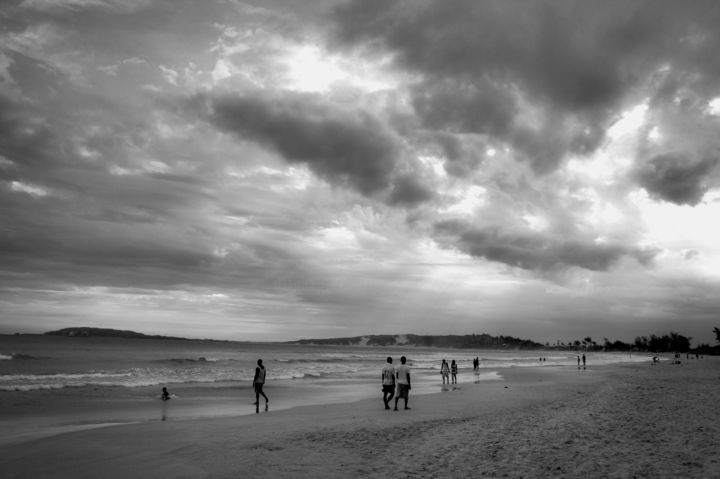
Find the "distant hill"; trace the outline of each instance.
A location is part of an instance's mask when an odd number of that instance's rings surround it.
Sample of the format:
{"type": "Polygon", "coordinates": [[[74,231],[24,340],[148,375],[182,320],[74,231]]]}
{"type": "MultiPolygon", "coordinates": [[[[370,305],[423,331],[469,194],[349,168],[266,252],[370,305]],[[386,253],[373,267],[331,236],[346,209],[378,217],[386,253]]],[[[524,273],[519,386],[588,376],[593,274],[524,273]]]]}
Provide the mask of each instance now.
{"type": "Polygon", "coordinates": [[[487,334],[457,335],[426,335],[405,334],[401,335],[373,335],[343,338],[315,339],[306,339],[288,342],[292,344],[319,345],[345,345],[368,346],[401,346],[432,347],[474,349],[542,349],[545,345],[529,340],[516,338],[508,336],[492,336],[487,334]]]}
{"type": "Polygon", "coordinates": [[[119,330],[108,328],[78,327],[70,327],[44,333],[45,335],[49,335],[73,337],[111,337],[120,338],[143,339],[162,339],[183,340],[187,340],[187,338],[153,335],[149,335],[127,330],[119,330]]]}

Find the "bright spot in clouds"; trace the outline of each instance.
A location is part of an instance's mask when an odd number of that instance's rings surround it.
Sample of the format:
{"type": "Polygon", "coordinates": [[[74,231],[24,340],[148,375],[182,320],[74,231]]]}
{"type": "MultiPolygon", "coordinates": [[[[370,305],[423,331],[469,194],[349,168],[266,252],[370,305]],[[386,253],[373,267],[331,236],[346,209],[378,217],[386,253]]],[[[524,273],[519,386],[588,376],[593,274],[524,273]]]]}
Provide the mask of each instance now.
{"type": "Polygon", "coordinates": [[[25,193],[32,196],[43,197],[47,196],[49,194],[46,189],[36,185],[30,184],[25,183],[17,181],[13,181],[10,186],[12,191],[25,193]]]}

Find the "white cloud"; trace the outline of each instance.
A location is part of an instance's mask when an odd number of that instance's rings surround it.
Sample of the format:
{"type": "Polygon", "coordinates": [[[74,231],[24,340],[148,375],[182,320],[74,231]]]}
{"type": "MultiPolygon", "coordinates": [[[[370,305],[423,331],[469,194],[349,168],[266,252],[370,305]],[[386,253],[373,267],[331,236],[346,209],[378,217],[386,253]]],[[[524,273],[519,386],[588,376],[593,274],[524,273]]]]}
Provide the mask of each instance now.
{"type": "Polygon", "coordinates": [[[618,120],[608,129],[607,134],[611,139],[616,140],[625,135],[630,135],[637,134],[645,123],[648,106],[646,103],[642,103],[623,112],[618,120]]]}
{"type": "Polygon", "coordinates": [[[453,215],[454,214],[469,216],[474,214],[478,208],[486,204],[485,195],[486,197],[486,188],[476,185],[469,185],[467,186],[458,186],[455,190],[451,190],[448,194],[456,200],[454,203],[440,210],[441,213],[453,215]]]}
{"type": "Polygon", "coordinates": [[[163,65],[158,65],[159,68],[163,76],[167,82],[175,86],[178,86],[178,81],[179,73],[175,70],[171,68],[167,67],[163,65]]]}
{"type": "Polygon", "coordinates": [[[716,116],[720,116],[720,97],[717,97],[713,99],[708,103],[708,107],[707,109],[709,114],[716,116]]]}
{"type": "Polygon", "coordinates": [[[50,191],[44,187],[34,184],[17,181],[13,181],[9,184],[12,191],[21,193],[25,193],[32,196],[39,197],[45,197],[50,195],[50,191]]]}

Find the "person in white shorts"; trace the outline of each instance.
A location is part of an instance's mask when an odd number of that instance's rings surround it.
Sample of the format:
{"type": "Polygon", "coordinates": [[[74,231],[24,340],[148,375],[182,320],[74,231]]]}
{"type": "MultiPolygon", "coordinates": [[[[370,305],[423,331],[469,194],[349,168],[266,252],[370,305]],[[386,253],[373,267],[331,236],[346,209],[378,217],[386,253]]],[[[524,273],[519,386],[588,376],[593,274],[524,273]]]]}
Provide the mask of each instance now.
{"type": "Polygon", "coordinates": [[[410,368],[406,364],[406,356],[401,356],[401,365],[396,369],[397,385],[397,395],[395,401],[395,406],[394,410],[397,411],[398,399],[404,398],[405,410],[409,410],[408,404],[409,394],[409,390],[411,389],[410,374],[410,368]]]}

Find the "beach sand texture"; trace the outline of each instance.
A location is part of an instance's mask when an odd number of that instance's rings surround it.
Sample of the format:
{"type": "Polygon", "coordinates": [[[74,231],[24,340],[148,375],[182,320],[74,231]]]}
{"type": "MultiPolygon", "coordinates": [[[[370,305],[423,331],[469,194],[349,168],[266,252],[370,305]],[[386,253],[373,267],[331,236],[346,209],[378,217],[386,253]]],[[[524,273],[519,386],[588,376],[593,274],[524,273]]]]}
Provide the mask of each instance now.
{"type": "Polygon", "coordinates": [[[417,477],[456,478],[481,477],[552,478],[720,478],[720,358],[707,358],[676,365],[666,362],[601,366],[582,371],[566,367],[540,368],[509,368],[504,380],[477,384],[459,384],[459,389],[410,398],[411,411],[384,411],[378,386],[378,398],[354,403],[313,406],[228,418],[143,423],[74,432],[0,447],[0,469],[4,478],[233,478],[242,477],[265,478],[417,477]]]}

